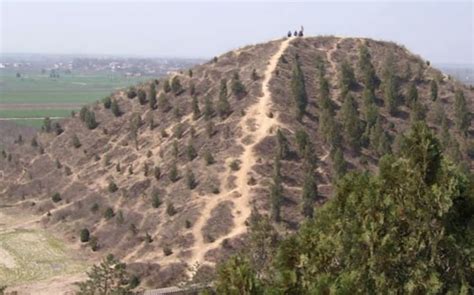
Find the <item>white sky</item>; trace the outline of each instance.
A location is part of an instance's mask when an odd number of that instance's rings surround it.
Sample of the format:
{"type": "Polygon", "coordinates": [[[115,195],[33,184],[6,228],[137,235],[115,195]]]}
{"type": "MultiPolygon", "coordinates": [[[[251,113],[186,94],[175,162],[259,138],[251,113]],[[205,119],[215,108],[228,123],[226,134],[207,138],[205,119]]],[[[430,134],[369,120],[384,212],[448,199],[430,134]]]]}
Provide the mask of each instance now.
{"type": "Polygon", "coordinates": [[[282,36],[290,29],[296,29],[303,24],[307,35],[329,34],[351,36],[360,36],[393,41],[405,45],[411,50],[436,63],[474,63],[474,30],[473,26],[474,6],[472,1],[457,2],[453,1],[393,1],[363,2],[359,1],[339,2],[275,2],[271,1],[259,2],[242,1],[238,2],[223,1],[219,2],[98,1],[22,1],[0,0],[0,52],[20,53],[108,54],[177,57],[210,57],[247,44],[262,42],[282,36]]]}

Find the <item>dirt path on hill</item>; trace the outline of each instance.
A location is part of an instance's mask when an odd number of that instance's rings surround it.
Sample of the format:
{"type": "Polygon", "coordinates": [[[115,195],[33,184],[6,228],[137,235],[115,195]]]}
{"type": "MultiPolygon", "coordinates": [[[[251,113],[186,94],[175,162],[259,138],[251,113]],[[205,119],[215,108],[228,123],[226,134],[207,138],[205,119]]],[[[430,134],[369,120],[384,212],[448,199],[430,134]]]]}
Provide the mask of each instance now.
{"type": "Polygon", "coordinates": [[[226,173],[222,177],[225,181],[230,173],[236,177],[236,189],[230,190],[226,188],[218,195],[214,196],[210,196],[192,230],[195,240],[192,255],[189,260],[191,266],[197,262],[199,265],[206,264],[205,257],[206,252],[219,246],[223,240],[236,237],[246,232],[247,228],[245,222],[251,214],[251,189],[247,182],[251,173],[253,165],[257,162],[253,149],[260,141],[273,132],[273,127],[277,125],[276,116],[272,118],[268,117],[271,103],[271,93],[269,87],[269,82],[281,56],[290,43],[291,39],[287,39],[282,41],[277,52],[270,59],[262,83],[262,89],[263,95],[259,98],[258,102],[253,105],[246,111],[246,115],[241,118],[239,126],[242,130],[242,135],[240,138],[244,151],[238,159],[240,162],[240,169],[235,172],[229,171],[228,165],[226,165],[226,173]],[[205,243],[202,231],[213,209],[217,207],[220,202],[228,199],[234,203],[232,215],[234,226],[230,232],[211,243],[205,243]],[[248,137],[252,138],[252,144],[244,144],[243,140],[248,137]]]}
{"type": "MultiPolygon", "coordinates": [[[[338,45],[346,38],[338,38],[340,39],[336,42],[335,42],[333,46],[330,50],[326,51],[326,58],[328,61],[331,67],[334,74],[337,75],[337,67],[336,63],[333,59],[333,55],[336,50],[338,50],[338,45]]],[[[338,106],[340,107],[341,106],[341,102],[333,97],[334,96],[331,96],[331,100],[338,106]]],[[[339,95],[339,90],[338,92],[338,97],[339,95]]]]}
{"type": "Polygon", "coordinates": [[[245,116],[241,119],[240,126],[243,131],[241,140],[249,136],[253,138],[253,143],[249,145],[243,144],[244,151],[240,158],[241,166],[240,170],[236,174],[237,179],[236,182],[242,196],[234,202],[235,208],[240,210],[241,214],[234,219],[236,225],[227,237],[233,237],[245,232],[246,228],[245,222],[250,215],[251,211],[250,200],[250,186],[247,184],[252,167],[257,162],[253,150],[256,145],[273,131],[272,128],[278,124],[275,115],[271,119],[268,115],[270,110],[271,100],[271,93],[269,87],[269,83],[271,79],[280,58],[283,53],[287,48],[292,39],[287,39],[282,41],[278,50],[269,61],[262,83],[262,88],[263,94],[258,103],[254,105],[247,111],[245,116]],[[248,122],[255,122],[255,130],[249,129],[248,122]]]}

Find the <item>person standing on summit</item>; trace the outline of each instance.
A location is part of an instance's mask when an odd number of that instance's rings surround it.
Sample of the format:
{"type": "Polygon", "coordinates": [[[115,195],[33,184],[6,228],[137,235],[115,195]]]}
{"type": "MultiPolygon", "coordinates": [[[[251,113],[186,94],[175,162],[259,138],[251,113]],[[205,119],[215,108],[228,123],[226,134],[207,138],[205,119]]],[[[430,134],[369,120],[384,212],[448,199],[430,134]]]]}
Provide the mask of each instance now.
{"type": "Polygon", "coordinates": [[[296,36],[303,37],[304,35],[304,28],[302,25],[299,31],[295,30],[293,34],[292,33],[291,31],[292,30],[288,31],[287,36],[289,38],[293,37],[291,36],[298,37],[296,36]]]}

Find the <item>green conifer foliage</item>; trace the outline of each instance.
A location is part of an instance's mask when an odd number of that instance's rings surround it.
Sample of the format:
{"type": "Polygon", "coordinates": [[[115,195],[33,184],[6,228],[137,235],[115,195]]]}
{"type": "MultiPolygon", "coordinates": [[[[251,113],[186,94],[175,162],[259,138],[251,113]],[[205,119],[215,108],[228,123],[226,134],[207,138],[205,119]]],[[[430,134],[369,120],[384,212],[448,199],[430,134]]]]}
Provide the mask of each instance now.
{"type": "Polygon", "coordinates": [[[308,102],[308,99],[305,84],[304,75],[301,68],[298,58],[297,57],[294,65],[292,73],[291,84],[291,90],[293,98],[295,102],[296,110],[296,116],[297,120],[301,120],[305,113],[308,102]]]}

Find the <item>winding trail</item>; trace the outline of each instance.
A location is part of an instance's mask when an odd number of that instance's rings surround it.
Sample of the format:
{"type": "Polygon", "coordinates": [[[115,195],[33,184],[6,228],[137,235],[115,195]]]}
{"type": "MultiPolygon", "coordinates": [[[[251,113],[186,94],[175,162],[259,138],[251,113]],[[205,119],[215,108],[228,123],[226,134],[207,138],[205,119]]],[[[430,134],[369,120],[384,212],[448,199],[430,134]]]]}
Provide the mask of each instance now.
{"type": "MultiPolygon", "coordinates": [[[[333,55],[336,50],[338,50],[338,45],[346,38],[340,37],[337,42],[335,42],[333,46],[330,50],[326,51],[326,58],[328,61],[335,76],[336,74],[337,76],[337,68],[336,63],[333,58],[333,55]]],[[[341,102],[337,99],[333,98],[333,96],[331,96],[331,100],[339,107],[341,107],[341,102]]],[[[339,92],[337,96],[338,98],[339,96],[339,92]]]]}
{"type": "Polygon", "coordinates": [[[236,177],[236,188],[232,190],[225,188],[219,195],[207,196],[208,200],[202,209],[201,214],[194,225],[192,231],[195,241],[191,256],[189,259],[190,265],[197,263],[198,265],[209,264],[205,259],[205,254],[210,250],[219,247],[221,242],[225,239],[233,238],[245,233],[247,230],[246,221],[250,216],[252,208],[251,205],[251,188],[247,183],[251,174],[253,166],[257,160],[253,150],[258,143],[274,131],[274,127],[278,125],[276,118],[278,116],[269,117],[271,102],[271,95],[269,84],[276,67],[281,56],[287,48],[292,39],[286,39],[281,42],[278,50],[270,59],[264,74],[264,78],[262,82],[262,95],[255,104],[251,105],[244,116],[241,119],[238,125],[242,129],[242,134],[239,140],[244,150],[238,159],[240,162],[240,168],[237,172],[229,171],[228,165],[222,178],[225,180],[227,175],[231,174],[236,177]],[[203,236],[202,231],[213,209],[217,207],[223,200],[229,200],[233,202],[233,210],[232,215],[234,226],[230,232],[211,243],[206,243],[203,236]],[[251,144],[245,144],[245,139],[252,138],[251,144]]]}

